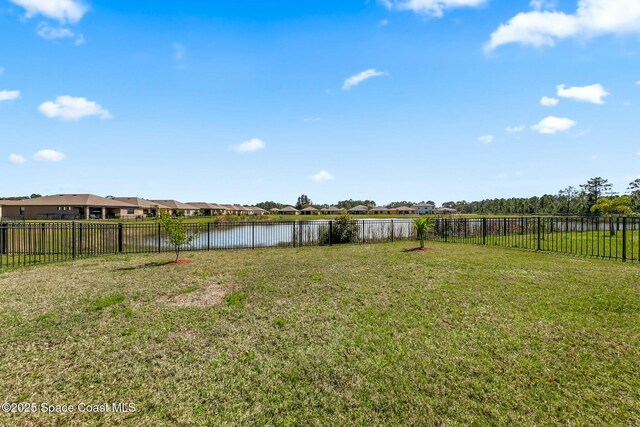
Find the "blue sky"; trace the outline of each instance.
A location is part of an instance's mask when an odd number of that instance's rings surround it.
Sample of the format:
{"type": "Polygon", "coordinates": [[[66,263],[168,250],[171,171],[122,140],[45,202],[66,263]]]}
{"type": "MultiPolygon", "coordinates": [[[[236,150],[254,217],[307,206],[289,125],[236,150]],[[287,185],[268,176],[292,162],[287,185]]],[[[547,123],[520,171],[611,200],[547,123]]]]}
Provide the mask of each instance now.
{"type": "Polygon", "coordinates": [[[594,175],[609,178],[619,193],[640,174],[640,0],[511,0],[278,0],[154,1],[0,0],[0,165],[1,195],[77,193],[249,204],[270,199],[292,204],[302,192],[318,203],[331,203],[345,198],[372,199],[382,204],[397,200],[456,200],[539,195],[582,183],[594,175]]]}

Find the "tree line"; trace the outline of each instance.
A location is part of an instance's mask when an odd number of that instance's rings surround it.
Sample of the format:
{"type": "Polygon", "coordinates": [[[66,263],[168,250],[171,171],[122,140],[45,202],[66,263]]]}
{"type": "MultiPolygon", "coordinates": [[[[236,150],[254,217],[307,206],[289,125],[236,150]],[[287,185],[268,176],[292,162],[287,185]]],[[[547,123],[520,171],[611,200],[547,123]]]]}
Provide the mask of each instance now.
{"type": "MultiPolygon", "coordinates": [[[[626,194],[618,195],[613,190],[613,186],[607,179],[600,177],[594,177],[577,187],[571,186],[559,190],[557,194],[548,194],[524,198],[498,198],[475,201],[449,201],[442,204],[443,207],[456,209],[459,213],[468,214],[524,214],[571,215],[625,214],[640,213],[640,177],[629,183],[626,194]]],[[[343,209],[350,209],[359,205],[364,205],[370,209],[377,206],[375,200],[356,200],[350,199],[336,202],[334,206],[343,209]]],[[[320,209],[331,206],[327,204],[314,204],[307,194],[302,194],[293,205],[296,209],[303,209],[310,206],[320,209]]],[[[274,208],[280,209],[290,205],[271,201],[266,201],[255,205],[266,210],[274,208]]],[[[388,208],[396,208],[402,206],[412,206],[417,203],[409,201],[396,201],[384,206],[388,208]]],[[[426,203],[435,203],[431,200],[426,203]]]]}
{"type": "Polygon", "coordinates": [[[578,187],[569,186],[561,190],[556,194],[548,194],[526,198],[497,198],[478,201],[451,201],[443,203],[443,207],[453,208],[464,214],[535,214],[570,215],[628,214],[640,212],[640,178],[630,182],[627,188],[627,194],[620,195],[613,192],[613,186],[608,180],[601,177],[594,177],[578,187]]]}

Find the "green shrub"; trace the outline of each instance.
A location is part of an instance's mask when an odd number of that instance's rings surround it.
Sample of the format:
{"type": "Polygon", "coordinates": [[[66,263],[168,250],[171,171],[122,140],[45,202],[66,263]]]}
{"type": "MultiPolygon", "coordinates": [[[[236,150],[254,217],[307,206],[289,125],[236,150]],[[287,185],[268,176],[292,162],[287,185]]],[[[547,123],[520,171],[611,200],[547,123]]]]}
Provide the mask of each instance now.
{"type": "Polygon", "coordinates": [[[329,244],[330,241],[333,244],[340,244],[353,243],[357,242],[360,232],[360,228],[358,221],[354,220],[347,214],[342,214],[334,219],[331,229],[331,239],[329,239],[329,230],[325,230],[321,233],[320,240],[320,244],[329,244]]]}

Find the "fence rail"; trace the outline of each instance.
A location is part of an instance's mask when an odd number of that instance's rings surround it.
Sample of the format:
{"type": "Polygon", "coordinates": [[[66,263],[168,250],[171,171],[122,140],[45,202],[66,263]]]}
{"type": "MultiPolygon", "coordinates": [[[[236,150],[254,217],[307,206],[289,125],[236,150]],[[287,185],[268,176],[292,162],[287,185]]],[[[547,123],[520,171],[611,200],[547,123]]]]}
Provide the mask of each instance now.
{"type": "Polygon", "coordinates": [[[627,261],[640,262],[640,218],[636,217],[512,217],[508,218],[441,218],[436,221],[434,238],[448,242],[503,246],[542,251],[546,251],[627,261]]]}
{"type": "MultiPolygon", "coordinates": [[[[433,233],[429,236],[430,240],[500,246],[640,262],[640,218],[634,217],[605,218],[598,217],[506,217],[502,218],[436,218],[433,233]]],[[[0,222],[0,269],[114,254],[157,253],[173,251],[165,232],[158,223],[135,223],[43,222],[0,222]]],[[[336,232],[339,222],[319,220],[269,223],[259,222],[227,222],[187,223],[190,232],[198,232],[197,236],[185,250],[212,250],[333,245],[345,240],[336,232]]],[[[416,239],[411,219],[352,219],[347,241],[354,243],[373,243],[416,239]]]]}

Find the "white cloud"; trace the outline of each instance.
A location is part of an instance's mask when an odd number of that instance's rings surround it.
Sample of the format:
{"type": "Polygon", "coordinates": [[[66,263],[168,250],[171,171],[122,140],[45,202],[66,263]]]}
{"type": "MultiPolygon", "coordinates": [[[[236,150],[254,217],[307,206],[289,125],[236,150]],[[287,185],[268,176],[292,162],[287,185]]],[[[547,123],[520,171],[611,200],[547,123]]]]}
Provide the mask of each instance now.
{"type": "Polygon", "coordinates": [[[34,155],[34,159],[38,161],[53,162],[58,162],[64,159],[66,155],[60,152],[50,149],[44,149],[39,151],[34,155]]]}
{"type": "Polygon", "coordinates": [[[484,144],[489,144],[493,142],[495,138],[494,137],[493,135],[486,135],[478,138],[479,142],[483,143],[484,144]]]}
{"type": "Polygon", "coordinates": [[[85,117],[92,116],[97,116],[103,119],[108,119],[112,118],[111,114],[99,104],[82,97],[67,96],[58,96],[55,101],[48,101],[41,104],[38,108],[42,114],[50,118],[58,118],[64,120],[78,120],[85,117]]]}
{"type": "Polygon", "coordinates": [[[334,179],[334,176],[328,172],[324,170],[322,170],[319,172],[311,176],[310,179],[317,182],[332,180],[334,179]]]}
{"type": "Polygon", "coordinates": [[[84,36],[81,34],[77,34],[68,28],[63,27],[59,28],[55,28],[44,22],[41,22],[38,26],[37,34],[44,39],[48,40],[65,39],[75,38],[75,44],[78,45],[84,44],[84,36]]]}
{"type": "Polygon", "coordinates": [[[506,132],[511,133],[516,133],[523,132],[526,128],[526,126],[524,125],[519,125],[521,126],[508,127],[506,128],[506,132]]]}
{"type": "Polygon", "coordinates": [[[64,23],[68,22],[73,23],[78,22],[89,9],[79,1],[75,0],[9,0],[13,3],[24,8],[26,12],[26,17],[30,18],[36,15],[42,15],[48,18],[56,20],[64,23]]]}
{"type": "Polygon", "coordinates": [[[449,9],[465,7],[478,7],[485,4],[487,0],[380,0],[387,8],[392,9],[405,10],[412,11],[416,13],[430,16],[439,17],[443,16],[444,10],[449,9]]]}
{"type": "MultiPolygon", "coordinates": [[[[576,13],[572,14],[557,11],[537,10],[519,13],[492,33],[489,41],[485,45],[486,51],[492,51],[505,44],[516,43],[538,47],[547,46],[553,46],[557,40],[576,37],[587,38],[608,34],[624,35],[634,33],[640,33],[640,0],[578,0],[576,13]]],[[[540,3],[532,2],[534,9],[540,3]]]]}
{"type": "Polygon", "coordinates": [[[564,85],[557,86],[557,96],[567,98],[573,99],[577,101],[594,103],[595,104],[604,104],[603,98],[611,94],[605,90],[601,84],[595,84],[590,86],[578,87],[567,87],[564,85]]]}
{"type": "Polygon", "coordinates": [[[9,163],[16,164],[21,164],[26,162],[26,160],[23,156],[18,154],[13,153],[9,155],[8,159],[9,163]]]}
{"type": "Polygon", "coordinates": [[[352,76],[346,79],[343,85],[342,90],[348,90],[355,86],[356,86],[367,80],[371,78],[383,76],[386,73],[378,71],[374,69],[369,69],[357,74],[352,76]]]}
{"type": "Polygon", "coordinates": [[[577,124],[576,122],[570,119],[566,118],[560,118],[553,116],[548,116],[537,124],[532,126],[532,130],[536,131],[542,134],[556,134],[556,133],[568,130],[577,124]]]}
{"type": "Polygon", "coordinates": [[[559,101],[558,99],[549,97],[543,96],[540,101],[540,104],[547,107],[553,107],[558,105],[559,101]]]}
{"type": "Polygon", "coordinates": [[[535,10],[546,10],[553,9],[557,6],[555,1],[547,0],[531,0],[530,3],[530,7],[535,10]]]}
{"type": "Polygon", "coordinates": [[[254,138],[243,142],[236,146],[231,147],[232,150],[242,153],[255,152],[263,149],[267,146],[261,139],[254,138]]]}
{"type": "Polygon", "coordinates": [[[5,101],[12,101],[18,99],[20,96],[20,91],[14,90],[10,91],[6,90],[2,90],[1,92],[0,90],[0,102],[5,101]]]}

